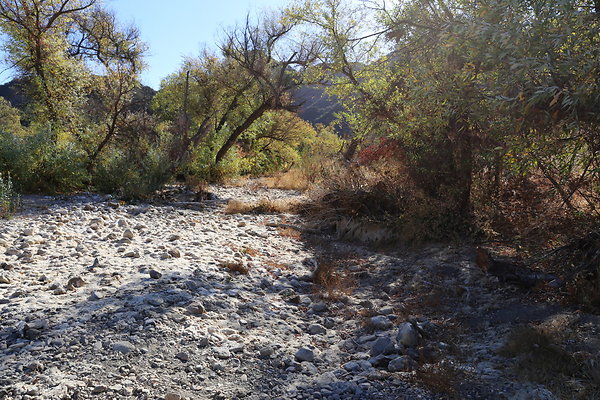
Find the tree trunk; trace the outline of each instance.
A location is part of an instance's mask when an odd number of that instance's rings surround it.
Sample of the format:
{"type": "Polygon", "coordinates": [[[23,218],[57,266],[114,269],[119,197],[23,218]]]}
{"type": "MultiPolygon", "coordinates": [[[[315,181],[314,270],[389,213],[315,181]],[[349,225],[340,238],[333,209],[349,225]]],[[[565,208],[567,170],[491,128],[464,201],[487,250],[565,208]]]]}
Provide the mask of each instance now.
{"type": "Polygon", "coordinates": [[[356,152],[360,143],[360,140],[356,138],[353,138],[345,151],[344,150],[343,156],[346,161],[350,161],[353,159],[356,152]]]}
{"type": "Polygon", "coordinates": [[[472,142],[469,134],[460,139],[459,162],[458,168],[460,191],[458,195],[458,211],[462,213],[465,216],[471,213],[471,196],[473,177],[473,155],[472,142]]]}
{"type": "Polygon", "coordinates": [[[245,131],[259,118],[269,109],[272,102],[268,100],[264,102],[251,114],[246,118],[246,120],[233,131],[218,152],[215,158],[215,165],[218,165],[224,158],[229,150],[235,143],[241,134],[245,131]]]}

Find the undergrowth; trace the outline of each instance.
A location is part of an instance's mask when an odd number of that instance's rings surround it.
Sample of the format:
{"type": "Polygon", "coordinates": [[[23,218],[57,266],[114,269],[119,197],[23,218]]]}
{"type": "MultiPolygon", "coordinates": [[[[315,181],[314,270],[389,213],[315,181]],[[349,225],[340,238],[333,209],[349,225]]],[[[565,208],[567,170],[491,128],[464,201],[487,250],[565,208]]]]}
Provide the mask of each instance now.
{"type": "Polygon", "coordinates": [[[498,353],[503,356],[515,358],[515,370],[521,378],[545,385],[561,398],[585,399],[600,398],[600,374],[598,370],[599,359],[597,354],[574,353],[567,350],[562,344],[558,333],[561,329],[549,329],[543,326],[520,326],[512,332],[503,348],[498,353]]]}
{"type": "Polygon", "coordinates": [[[345,272],[337,261],[324,258],[317,259],[317,266],[313,273],[313,281],[316,293],[323,299],[329,301],[336,301],[351,294],[355,289],[357,284],[355,280],[345,272]]]}
{"type": "Polygon", "coordinates": [[[291,213],[296,212],[299,204],[295,201],[287,199],[279,200],[273,200],[265,198],[261,198],[258,202],[252,203],[236,200],[230,200],[227,205],[224,211],[225,214],[264,214],[287,213],[291,213]]]}
{"type": "Polygon", "coordinates": [[[0,173],[0,218],[7,218],[13,215],[16,211],[19,206],[20,202],[20,197],[15,191],[11,177],[8,175],[4,176],[0,173]]]}

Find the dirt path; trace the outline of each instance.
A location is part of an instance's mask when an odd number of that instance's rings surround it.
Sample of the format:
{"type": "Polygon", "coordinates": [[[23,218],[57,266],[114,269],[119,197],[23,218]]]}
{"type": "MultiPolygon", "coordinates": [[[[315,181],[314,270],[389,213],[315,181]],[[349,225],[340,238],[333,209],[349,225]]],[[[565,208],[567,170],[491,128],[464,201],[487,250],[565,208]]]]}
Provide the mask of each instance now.
{"type": "Polygon", "coordinates": [[[389,256],[321,236],[302,236],[268,226],[283,221],[299,224],[298,217],[286,215],[224,215],[223,208],[229,198],[252,201],[261,197],[296,198],[298,193],[250,188],[211,188],[217,198],[194,207],[187,200],[165,205],[151,204],[124,205],[105,196],[85,195],[64,198],[26,197],[24,212],[0,226],[0,399],[439,399],[554,399],[554,395],[544,386],[516,379],[512,371],[513,361],[497,354],[515,323],[567,318],[569,326],[587,327],[587,339],[598,340],[598,319],[560,308],[532,304],[510,288],[502,288],[473,265],[470,249],[442,247],[389,256]],[[323,291],[312,282],[315,267],[338,272],[323,291]]]}

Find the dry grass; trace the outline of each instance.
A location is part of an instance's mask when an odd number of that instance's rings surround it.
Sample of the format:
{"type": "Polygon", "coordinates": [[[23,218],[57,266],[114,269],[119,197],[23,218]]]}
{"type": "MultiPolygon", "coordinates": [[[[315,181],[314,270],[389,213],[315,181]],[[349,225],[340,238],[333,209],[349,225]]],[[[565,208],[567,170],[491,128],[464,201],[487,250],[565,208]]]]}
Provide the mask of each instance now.
{"type": "Polygon", "coordinates": [[[293,190],[300,191],[305,191],[309,188],[310,184],[305,174],[300,169],[293,169],[286,172],[280,173],[270,177],[265,177],[260,179],[261,184],[268,188],[273,189],[293,190]]]}
{"type": "Polygon", "coordinates": [[[281,236],[289,238],[296,240],[300,240],[302,238],[302,234],[298,230],[291,228],[280,228],[282,227],[278,228],[278,232],[281,236]]]}
{"type": "Polygon", "coordinates": [[[249,247],[245,247],[241,249],[241,253],[246,254],[252,257],[256,257],[260,255],[261,253],[257,250],[249,247]]]}
{"type": "Polygon", "coordinates": [[[264,262],[265,265],[269,267],[269,269],[273,269],[288,270],[290,269],[288,265],[280,263],[275,262],[275,261],[268,260],[264,262]]]}
{"type": "Polygon", "coordinates": [[[243,275],[247,275],[250,271],[248,267],[241,263],[225,262],[220,264],[220,267],[228,270],[228,272],[233,273],[237,273],[243,275]]]}
{"type": "Polygon", "coordinates": [[[587,354],[575,354],[568,351],[557,342],[559,329],[555,326],[545,326],[521,326],[513,331],[504,347],[499,351],[500,355],[507,357],[514,357],[516,361],[516,371],[522,378],[545,385],[561,398],[585,399],[600,398],[600,376],[597,365],[600,360],[597,355],[587,354]]]}
{"type": "Polygon", "coordinates": [[[223,184],[227,186],[234,187],[244,187],[248,186],[250,179],[249,177],[243,176],[238,176],[240,177],[226,178],[223,183],[223,184]]]}
{"type": "Polygon", "coordinates": [[[299,204],[297,201],[289,199],[277,200],[271,200],[266,198],[262,198],[256,203],[250,203],[238,200],[230,200],[227,205],[224,211],[225,214],[270,214],[289,213],[293,213],[297,211],[299,204]]]}
{"type": "Polygon", "coordinates": [[[461,372],[448,362],[439,362],[441,363],[430,365],[425,365],[418,369],[412,378],[415,382],[424,386],[435,393],[444,395],[444,398],[453,399],[459,399],[458,385],[461,380],[460,376],[461,372]]]}
{"type": "Polygon", "coordinates": [[[317,263],[317,267],[313,273],[313,282],[317,285],[316,289],[321,298],[330,301],[336,301],[352,293],[356,287],[356,281],[350,276],[343,271],[337,263],[331,260],[320,259],[317,263]]]}

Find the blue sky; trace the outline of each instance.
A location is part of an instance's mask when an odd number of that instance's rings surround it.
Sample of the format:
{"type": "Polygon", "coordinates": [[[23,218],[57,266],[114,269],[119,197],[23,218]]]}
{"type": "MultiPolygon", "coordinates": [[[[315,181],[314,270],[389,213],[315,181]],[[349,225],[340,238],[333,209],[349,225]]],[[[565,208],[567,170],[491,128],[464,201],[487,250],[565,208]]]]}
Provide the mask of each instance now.
{"type": "Polygon", "coordinates": [[[150,48],[145,61],[148,65],[147,70],[142,77],[142,83],[158,89],[162,78],[178,70],[183,57],[198,55],[201,49],[206,47],[213,48],[223,28],[234,26],[236,22],[243,21],[248,12],[254,13],[266,10],[278,9],[289,2],[284,0],[120,0],[105,0],[106,6],[115,10],[121,22],[126,23],[133,23],[139,27],[143,39],[150,48]]]}
{"type": "MultiPolygon", "coordinates": [[[[252,14],[267,10],[274,10],[288,4],[288,0],[104,0],[105,6],[114,10],[123,24],[134,23],[140,30],[142,38],[149,48],[146,58],[147,69],[142,76],[142,83],[158,89],[162,78],[178,70],[184,56],[197,56],[203,48],[215,48],[215,43],[223,29],[234,26],[236,22],[243,22],[248,12],[252,14]]],[[[7,67],[0,62],[0,84],[13,78],[13,71],[2,71],[7,67]]]]}

